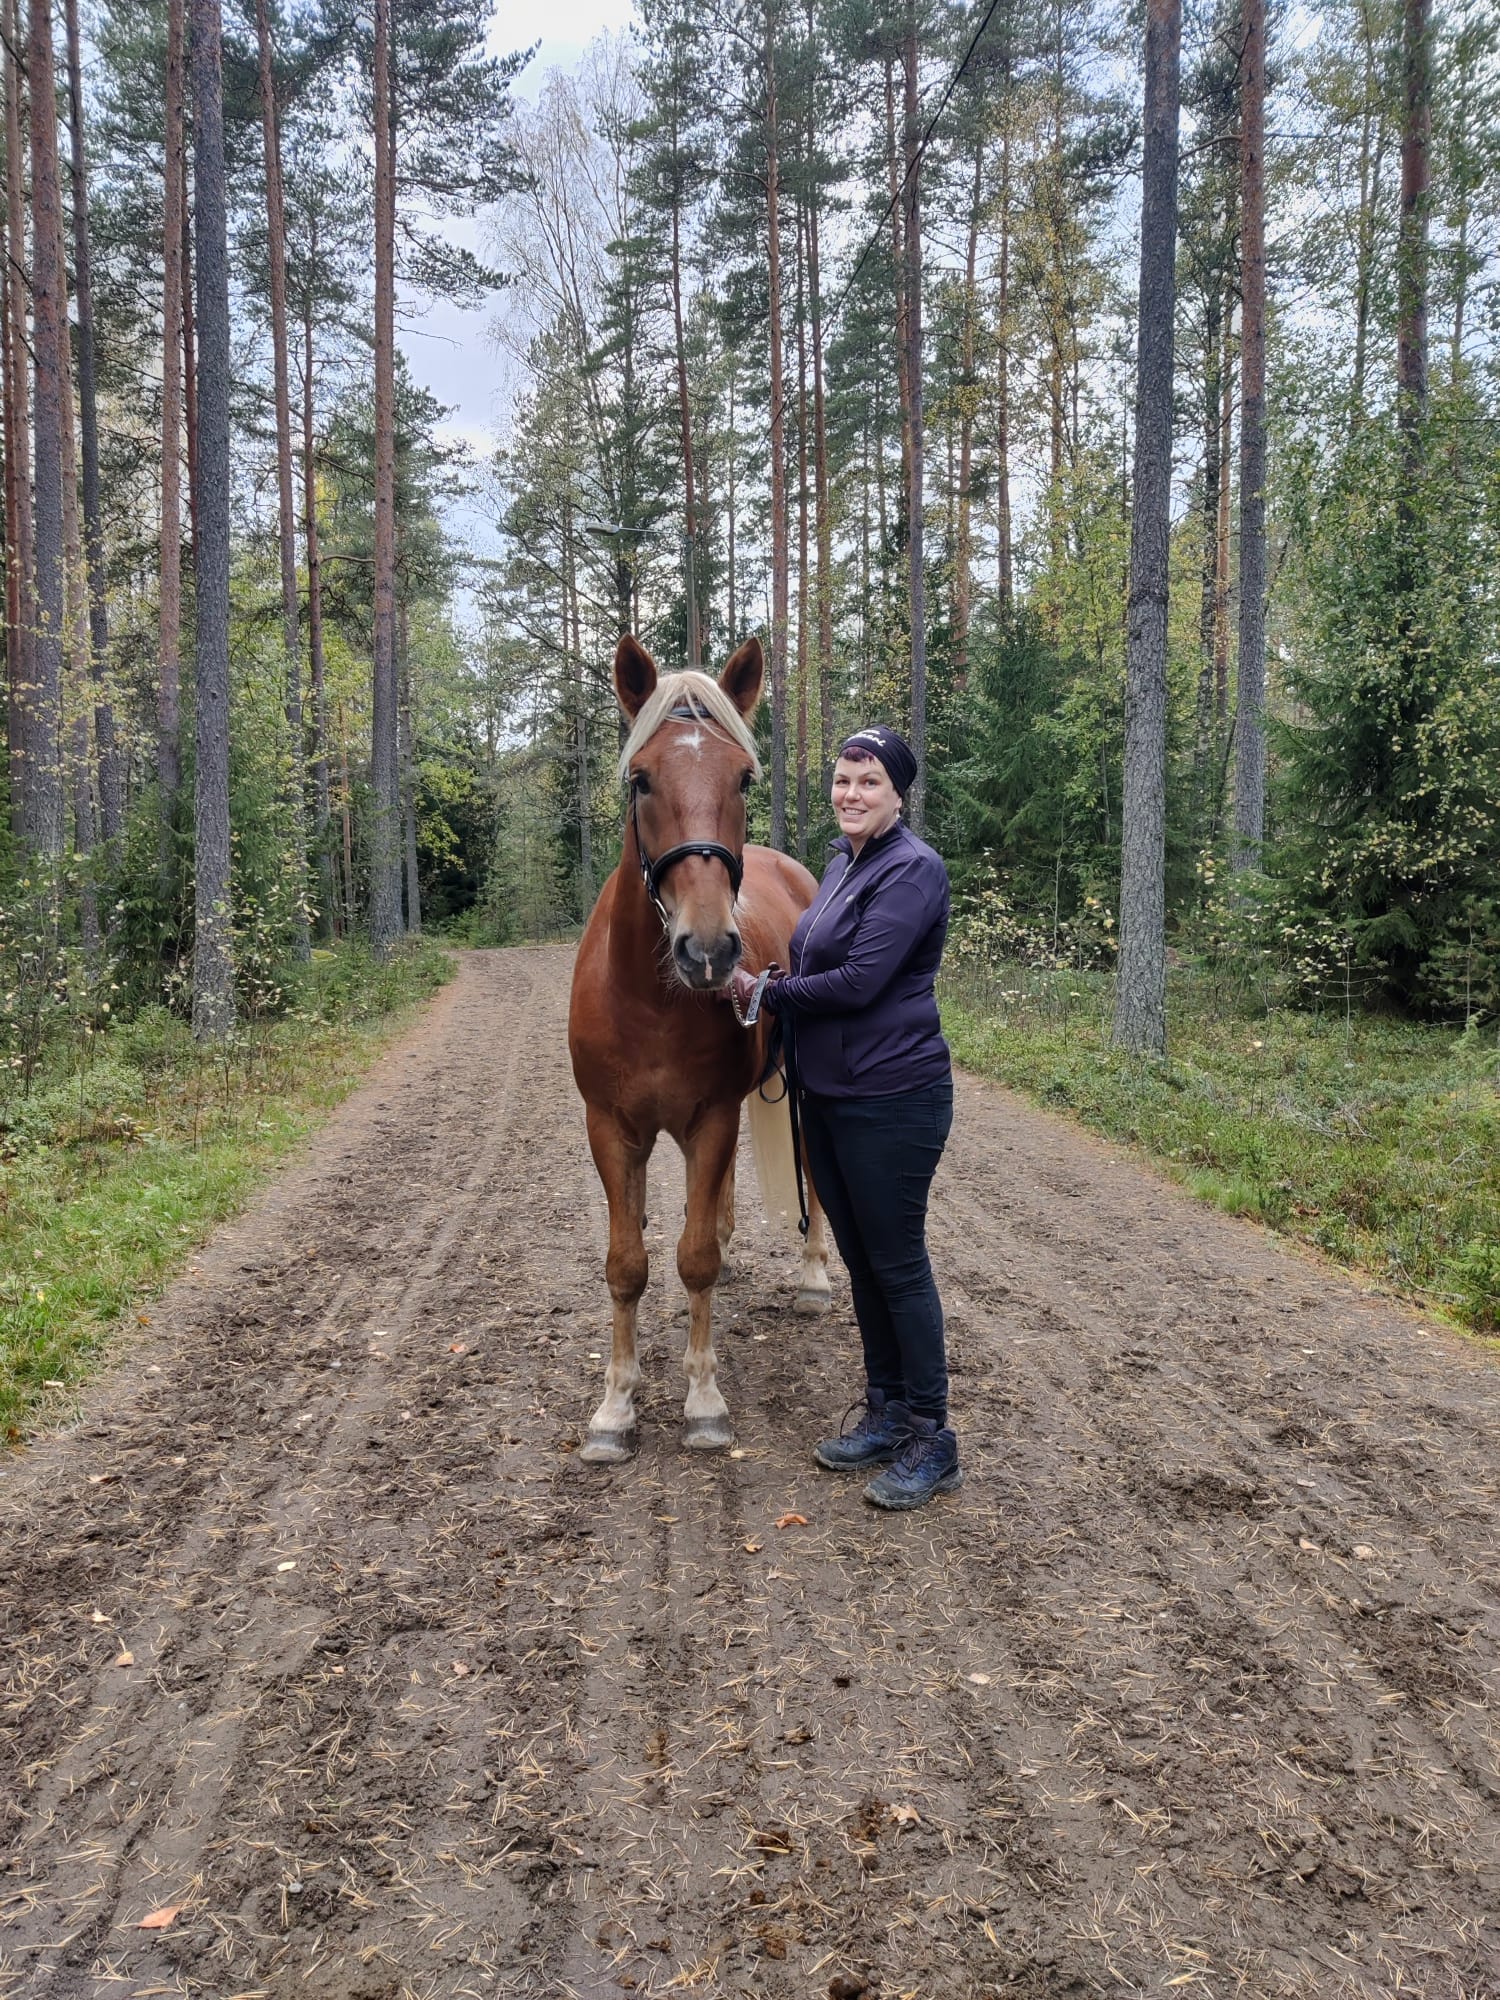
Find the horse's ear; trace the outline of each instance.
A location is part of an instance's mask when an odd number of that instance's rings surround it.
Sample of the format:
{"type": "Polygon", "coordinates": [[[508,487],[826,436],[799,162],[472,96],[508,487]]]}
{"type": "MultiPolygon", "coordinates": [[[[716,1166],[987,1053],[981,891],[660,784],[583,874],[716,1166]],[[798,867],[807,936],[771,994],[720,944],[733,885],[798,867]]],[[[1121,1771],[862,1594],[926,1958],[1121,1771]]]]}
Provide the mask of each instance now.
{"type": "Polygon", "coordinates": [[[624,633],[619,640],[614,663],[614,685],[620,705],[627,717],[633,721],[657,685],[658,671],[654,661],[631,633],[624,633]]]}
{"type": "Polygon", "coordinates": [[[752,636],[727,661],[719,677],[719,685],[747,721],[755,710],[761,694],[764,671],[763,653],[759,639],[752,636]]]}

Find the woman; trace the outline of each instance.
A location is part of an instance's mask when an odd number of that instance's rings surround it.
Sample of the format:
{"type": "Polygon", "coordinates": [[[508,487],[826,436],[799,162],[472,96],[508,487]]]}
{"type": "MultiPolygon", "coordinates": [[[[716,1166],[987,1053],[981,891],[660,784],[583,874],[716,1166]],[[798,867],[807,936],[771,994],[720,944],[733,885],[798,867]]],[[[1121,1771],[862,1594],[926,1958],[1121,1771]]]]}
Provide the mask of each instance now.
{"type": "MultiPolygon", "coordinates": [[[[896,731],[878,726],[858,730],[840,746],[831,797],[841,832],[818,894],[792,934],[790,972],[768,984],[763,1000],[794,1033],[808,1161],[849,1277],[863,1344],[867,1387],[863,1412],[851,1430],[817,1444],[814,1458],[831,1471],[885,1468],[865,1487],[865,1499],[891,1510],[917,1507],[962,1483],[955,1435],[948,1423],[943,1315],[924,1240],[928,1193],[952,1123],[953,1091],[949,1050],[942,1035],[934,988],[948,922],[949,888],[944,862],[901,821],[901,803],[916,774],[915,754],[896,731]]],[[[738,968],[731,978],[741,1007],[754,989],[753,976],[738,968]]]]}

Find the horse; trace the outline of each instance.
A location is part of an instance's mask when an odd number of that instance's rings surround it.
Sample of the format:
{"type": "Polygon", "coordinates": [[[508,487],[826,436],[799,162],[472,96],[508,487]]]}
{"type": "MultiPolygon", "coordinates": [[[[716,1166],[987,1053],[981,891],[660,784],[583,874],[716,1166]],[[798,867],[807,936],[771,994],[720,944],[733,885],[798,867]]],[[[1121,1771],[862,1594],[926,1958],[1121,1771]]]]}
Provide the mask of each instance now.
{"type": "MultiPolygon", "coordinates": [[[[724,1451],[735,1441],[727,1404],[718,1384],[711,1300],[734,1229],[734,1166],[742,1105],[748,1098],[756,1172],[769,1213],[798,1211],[786,1087],[769,1102],[770,1033],[764,1017],[747,1031],[722,992],[737,962],[757,971],[788,961],[791,930],[817,890],[812,874],[786,855],[746,842],[748,792],[761,770],[749,724],[762,691],[762,647],[753,637],[731,655],[717,680],[697,670],[663,674],[632,634],[620,638],[614,662],[614,688],[629,729],[618,768],[630,791],[620,862],[600,892],[578,948],[571,991],[569,1044],[575,1081],[584,1101],[589,1145],[608,1203],[607,1281],[613,1308],[613,1337],[604,1390],[578,1457],[589,1464],[621,1464],[636,1449],[637,1307],[649,1273],[642,1228],[647,1165],[659,1133],[668,1132],[685,1156],[687,1200],[676,1265],[690,1304],[683,1445],[702,1451],[724,1451]]],[[[810,1186],[796,1309],[815,1314],[829,1309],[824,1217],[810,1186]]]]}

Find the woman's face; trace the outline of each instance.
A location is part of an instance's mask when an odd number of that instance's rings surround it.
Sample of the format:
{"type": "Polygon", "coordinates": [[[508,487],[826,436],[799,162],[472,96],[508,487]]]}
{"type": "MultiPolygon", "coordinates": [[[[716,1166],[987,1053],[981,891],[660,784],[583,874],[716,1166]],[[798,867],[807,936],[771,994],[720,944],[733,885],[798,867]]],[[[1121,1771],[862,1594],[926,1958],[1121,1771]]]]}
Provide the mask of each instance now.
{"type": "Polygon", "coordinates": [[[840,831],[858,845],[885,832],[895,821],[899,814],[901,799],[884,765],[875,758],[856,761],[841,756],[834,768],[831,796],[840,831]]]}

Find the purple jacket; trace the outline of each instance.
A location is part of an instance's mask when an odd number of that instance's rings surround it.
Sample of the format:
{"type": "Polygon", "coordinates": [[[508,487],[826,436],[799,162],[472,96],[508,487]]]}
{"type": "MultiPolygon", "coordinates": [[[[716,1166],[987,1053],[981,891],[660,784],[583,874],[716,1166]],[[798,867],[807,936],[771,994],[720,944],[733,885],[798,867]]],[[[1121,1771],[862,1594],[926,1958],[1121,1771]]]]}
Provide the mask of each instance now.
{"type": "Polygon", "coordinates": [[[799,920],[790,943],[791,972],[768,988],[765,1004],[794,1020],[797,1064],[803,1088],[819,1095],[858,1097],[893,1095],[938,1082],[951,1074],[950,1053],[942,1034],[934,987],[949,920],[950,888],[943,860],[899,819],[886,833],[866,843],[856,859],[846,838],[839,838],[815,900],[799,920]]]}

